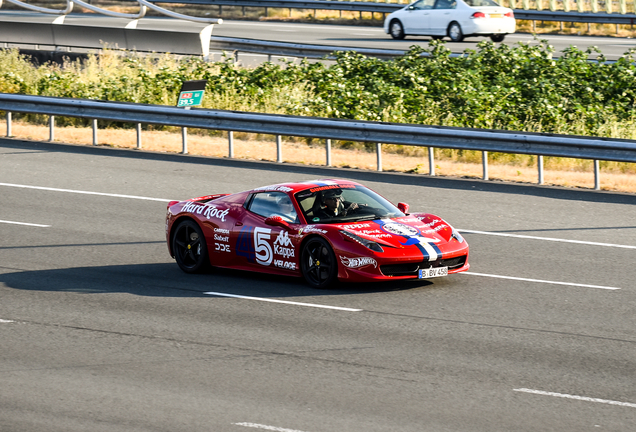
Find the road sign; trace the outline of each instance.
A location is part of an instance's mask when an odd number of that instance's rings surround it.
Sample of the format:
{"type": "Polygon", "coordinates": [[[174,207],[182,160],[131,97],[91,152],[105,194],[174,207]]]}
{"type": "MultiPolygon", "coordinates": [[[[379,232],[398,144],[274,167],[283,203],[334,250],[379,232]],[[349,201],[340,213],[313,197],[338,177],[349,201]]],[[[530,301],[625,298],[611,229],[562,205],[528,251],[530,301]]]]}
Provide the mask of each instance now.
{"type": "Polygon", "coordinates": [[[194,80],[192,81],[185,81],[182,85],[177,105],[177,107],[189,107],[194,106],[201,105],[207,80],[194,80]]]}
{"type": "Polygon", "coordinates": [[[201,105],[204,93],[202,89],[197,91],[183,91],[180,93],[177,106],[180,107],[185,107],[201,105]]]}

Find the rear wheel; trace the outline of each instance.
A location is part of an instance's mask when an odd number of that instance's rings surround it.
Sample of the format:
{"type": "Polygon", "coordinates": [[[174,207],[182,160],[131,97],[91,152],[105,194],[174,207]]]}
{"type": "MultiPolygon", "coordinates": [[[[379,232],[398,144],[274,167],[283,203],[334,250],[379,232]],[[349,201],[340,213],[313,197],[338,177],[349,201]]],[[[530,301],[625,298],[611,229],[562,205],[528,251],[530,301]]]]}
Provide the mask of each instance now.
{"type": "Polygon", "coordinates": [[[405,35],[403,26],[399,20],[392,20],[389,26],[389,30],[390,34],[394,40],[395,39],[400,40],[405,38],[405,35]]]}
{"type": "Polygon", "coordinates": [[[451,41],[454,42],[459,42],[463,41],[464,37],[461,27],[457,22],[452,22],[449,26],[448,31],[448,35],[451,41]]]}
{"type": "Polygon", "coordinates": [[[491,35],[490,37],[493,42],[502,42],[505,38],[505,34],[494,34],[496,35],[491,35]]]}
{"type": "Polygon", "coordinates": [[[198,273],[207,269],[210,265],[206,242],[202,230],[194,221],[188,220],[182,222],[174,229],[172,239],[173,251],[175,255],[175,259],[181,270],[187,273],[198,273]]]}
{"type": "Polygon", "coordinates": [[[335,255],[331,247],[327,241],[319,237],[313,237],[306,242],[302,249],[301,258],[301,271],[307,283],[313,288],[322,289],[328,288],[337,278],[338,269],[335,255]]]}

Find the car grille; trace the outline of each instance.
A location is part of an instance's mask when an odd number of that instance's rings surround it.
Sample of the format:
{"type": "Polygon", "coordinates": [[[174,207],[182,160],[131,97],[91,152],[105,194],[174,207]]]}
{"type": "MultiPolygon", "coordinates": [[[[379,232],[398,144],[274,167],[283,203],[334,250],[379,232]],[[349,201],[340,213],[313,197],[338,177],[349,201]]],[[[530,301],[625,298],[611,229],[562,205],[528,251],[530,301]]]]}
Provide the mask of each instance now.
{"type": "Polygon", "coordinates": [[[438,267],[448,267],[449,270],[460,268],[466,263],[466,255],[445,259],[439,259],[435,261],[424,261],[412,263],[380,265],[381,272],[386,276],[399,276],[416,275],[419,269],[423,268],[438,267]]]}

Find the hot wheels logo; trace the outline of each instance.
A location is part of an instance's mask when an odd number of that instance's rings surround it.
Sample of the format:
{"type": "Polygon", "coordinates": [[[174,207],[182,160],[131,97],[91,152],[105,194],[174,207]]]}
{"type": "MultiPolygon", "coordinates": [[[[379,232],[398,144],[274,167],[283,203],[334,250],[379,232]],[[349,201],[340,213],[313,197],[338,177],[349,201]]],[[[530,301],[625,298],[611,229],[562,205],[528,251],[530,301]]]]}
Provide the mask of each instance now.
{"type": "Polygon", "coordinates": [[[377,262],[375,259],[368,257],[361,257],[351,258],[340,256],[340,260],[345,267],[352,268],[358,268],[363,267],[368,265],[372,265],[377,268],[377,262]]]}

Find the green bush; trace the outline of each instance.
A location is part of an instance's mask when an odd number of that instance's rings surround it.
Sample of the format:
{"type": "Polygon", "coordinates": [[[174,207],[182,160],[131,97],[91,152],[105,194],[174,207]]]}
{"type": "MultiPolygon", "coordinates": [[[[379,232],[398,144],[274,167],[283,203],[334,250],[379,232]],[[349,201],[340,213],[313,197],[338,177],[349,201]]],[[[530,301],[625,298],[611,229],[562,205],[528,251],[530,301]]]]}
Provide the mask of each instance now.
{"type": "MultiPolygon", "coordinates": [[[[378,121],[626,138],[635,139],[636,69],[632,49],[616,62],[607,62],[595,47],[584,51],[570,46],[559,59],[553,58],[554,50],[544,39],[532,44],[496,45],[489,41],[480,42],[475,49],[456,56],[440,41],[432,41],[427,48],[414,46],[403,56],[391,61],[378,60],[353,52],[337,52],[335,64],[300,62],[264,63],[254,68],[239,67],[229,58],[216,62],[207,62],[199,58],[178,59],[168,55],[153,57],[130,53],[122,55],[107,50],[102,55],[60,65],[49,64],[36,67],[15,50],[0,51],[0,92],[170,105],[175,105],[181,85],[186,80],[208,79],[203,107],[209,108],[378,121]]],[[[470,161],[477,160],[477,153],[449,151],[447,157],[470,161]]],[[[519,158],[492,154],[491,159],[523,164],[532,163],[530,158],[519,158]]],[[[70,124],[84,124],[82,119],[65,119],[70,124]]]]}

